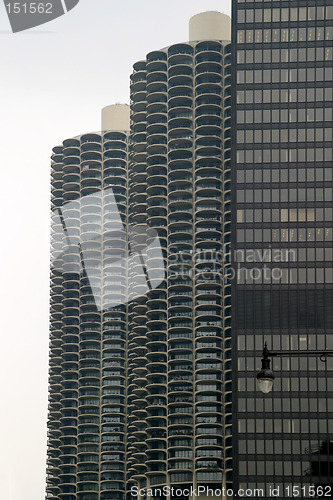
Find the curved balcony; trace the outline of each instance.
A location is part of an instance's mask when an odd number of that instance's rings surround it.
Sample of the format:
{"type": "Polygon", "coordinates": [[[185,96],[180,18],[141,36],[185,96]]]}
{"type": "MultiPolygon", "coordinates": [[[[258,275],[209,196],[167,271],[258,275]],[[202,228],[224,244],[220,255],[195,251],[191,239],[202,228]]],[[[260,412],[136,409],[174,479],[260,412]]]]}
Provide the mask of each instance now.
{"type": "Polygon", "coordinates": [[[213,75],[209,73],[202,75],[196,77],[196,95],[198,100],[198,96],[203,99],[209,99],[209,100],[213,97],[220,99],[222,95],[222,81],[221,74],[217,75],[213,75]]]}
{"type": "Polygon", "coordinates": [[[187,173],[184,179],[184,175],[180,178],[179,179],[177,173],[179,172],[175,173],[175,179],[170,180],[169,185],[168,183],[169,193],[173,196],[180,196],[184,193],[186,196],[188,193],[192,193],[193,189],[193,183],[192,185],[191,175],[187,173]]]}
{"type": "Polygon", "coordinates": [[[81,152],[81,161],[84,162],[94,161],[101,162],[102,158],[102,154],[98,152],[91,151],[81,152]]]}
{"type": "Polygon", "coordinates": [[[70,165],[64,165],[62,179],[65,183],[72,182],[80,183],[80,168],[76,166],[70,165]]]}
{"type": "Polygon", "coordinates": [[[141,92],[145,92],[146,90],[146,82],[147,84],[146,76],[146,72],[142,72],[142,74],[140,75],[136,75],[135,74],[136,78],[131,78],[130,90],[131,96],[132,97],[136,94],[141,92]]]}
{"type": "Polygon", "coordinates": [[[145,74],[146,66],[146,61],[141,60],[134,63],[133,68],[133,72],[130,77],[133,81],[137,80],[143,78],[141,77],[145,74]]]}
{"type": "Polygon", "coordinates": [[[168,91],[166,80],[164,84],[164,82],[155,82],[147,83],[146,89],[149,94],[159,94],[157,95],[163,94],[167,95],[167,89],[168,91]]]}
{"type": "Polygon", "coordinates": [[[176,108],[181,108],[183,107],[193,109],[193,105],[192,92],[190,91],[191,92],[185,91],[190,95],[177,95],[177,91],[176,93],[174,89],[170,91],[171,95],[169,95],[168,106],[169,110],[175,109],[176,108]]]}
{"type": "MultiPolygon", "coordinates": [[[[167,150],[166,143],[167,142],[166,137],[161,136],[161,138],[160,139],[156,138],[150,140],[147,144],[147,162],[150,166],[155,164],[157,159],[153,159],[155,155],[161,156],[159,155],[165,155],[167,154],[167,150]]],[[[163,164],[166,162],[162,161],[161,163],[163,164]]],[[[157,163],[159,163],[158,160],[157,163]]]]}
{"type": "Polygon", "coordinates": [[[215,46],[214,50],[209,50],[197,52],[196,51],[195,64],[198,65],[201,63],[213,63],[222,64],[223,60],[223,56],[221,53],[221,45],[219,48],[215,46]]]}
{"type": "MultiPolygon", "coordinates": [[[[69,173],[70,172],[76,173],[80,173],[81,168],[80,161],[80,153],[79,151],[78,155],[74,154],[66,156],[63,159],[63,172],[69,173]]],[[[54,173],[58,173],[57,171],[54,173]]]]}
{"type": "Polygon", "coordinates": [[[167,57],[165,53],[159,53],[162,55],[158,56],[156,54],[158,53],[154,52],[153,52],[147,55],[147,71],[151,72],[160,71],[167,71],[168,67],[166,61],[167,57]],[[151,57],[156,57],[159,59],[151,59],[151,57]],[[154,56],[150,54],[154,54],[156,55],[154,56]]]}
{"type": "Polygon", "coordinates": [[[193,460],[189,458],[186,457],[182,458],[184,457],[180,458],[170,458],[168,461],[168,469],[169,473],[171,473],[175,471],[184,471],[193,470],[193,460]]]}
{"type": "Polygon", "coordinates": [[[127,143],[128,139],[128,136],[126,132],[110,131],[105,131],[103,137],[104,142],[111,141],[121,141],[127,143]]]}
{"type": "MultiPolygon", "coordinates": [[[[63,171],[59,172],[51,170],[51,175],[52,183],[57,183],[61,183],[63,178],[63,171]]],[[[60,184],[59,184],[55,187],[59,188],[61,187],[60,184]]]]}
{"type": "Polygon", "coordinates": [[[52,171],[54,175],[57,173],[61,173],[63,168],[63,163],[62,158],[61,156],[61,160],[57,161],[56,162],[53,158],[51,162],[52,166],[52,171]]]}
{"type": "Polygon", "coordinates": [[[193,75],[193,70],[192,65],[183,64],[179,63],[179,64],[174,65],[169,68],[169,78],[171,78],[179,76],[183,76],[188,77],[186,76],[192,77],[193,75]]]}
{"type": "Polygon", "coordinates": [[[206,120],[210,120],[210,118],[214,118],[217,117],[218,119],[223,116],[222,113],[221,109],[218,104],[206,104],[199,106],[196,108],[195,117],[197,119],[200,117],[206,119],[206,120]]]}
{"type": "Polygon", "coordinates": [[[121,158],[126,158],[125,153],[126,155],[127,149],[127,142],[123,140],[117,140],[113,139],[113,140],[109,139],[108,141],[103,144],[103,149],[105,154],[107,152],[112,154],[118,152],[116,153],[121,153],[121,158]]]}
{"type": "Polygon", "coordinates": [[[155,90],[155,92],[148,94],[146,100],[147,106],[148,106],[153,103],[158,103],[159,106],[162,103],[166,103],[167,101],[167,94],[164,92],[156,92],[155,90]]]}
{"type": "Polygon", "coordinates": [[[193,89],[193,77],[191,73],[189,75],[185,75],[183,71],[178,71],[177,74],[173,74],[173,77],[169,72],[168,87],[169,91],[172,95],[172,89],[182,87],[180,88],[186,87],[190,89],[193,89]]]}
{"type": "Polygon", "coordinates": [[[130,97],[132,101],[132,102],[139,103],[142,105],[144,105],[146,101],[147,97],[147,93],[145,87],[144,89],[142,84],[140,87],[141,89],[140,91],[132,92],[130,93],[130,97]]]}
{"type": "Polygon", "coordinates": [[[196,182],[201,180],[204,182],[208,180],[208,182],[216,181],[221,183],[223,174],[221,162],[219,161],[215,162],[211,160],[207,166],[206,162],[198,159],[196,163],[196,167],[195,171],[196,175],[196,182]]]}
{"type": "MultiPolygon", "coordinates": [[[[147,108],[147,105],[145,101],[144,102],[140,101],[142,102],[133,102],[132,104],[133,114],[146,112],[147,108]]],[[[133,128],[130,129],[133,130],[133,128]]],[[[145,121],[144,119],[143,121],[145,121]]]]}
{"type": "MultiPolygon", "coordinates": [[[[177,66],[192,66],[193,64],[193,60],[192,53],[188,52],[170,53],[171,52],[169,51],[174,49],[169,49],[168,65],[170,69],[171,68],[177,66]]],[[[192,47],[191,48],[193,51],[192,47]]]]}
{"type": "Polygon", "coordinates": [[[213,74],[217,75],[221,75],[223,70],[222,61],[222,56],[217,54],[212,54],[208,56],[206,60],[202,55],[196,57],[195,66],[195,74],[198,75],[205,73],[213,74]]]}
{"type": "Polygon", "coordinates": [[[166,66],[164,67],[166,68],[158,70],[156,68],[155,71],[149,71],[147,74],[147,85],[148,85],[155,82],[159,82],[166,83],[168,79],[167,74],[167,70],[166,66]]]}
{"type": "Polygon", "coordinates": [[[80,141],[78,139],[72,138],[68,138],[70,139],[65,139],[63,142],[63,146],[64,148],[71,147],[78,148],[80,145],[80,141]]]}
{"type": "Polygon", "coordinates": [[[167,133],[167,126],[164,124],[163,124],[156,122],[157,123],[147,124],[147,133],[150,135],[155,135],[153,134],[162,135],[166,135],[167,133]]]}
{"type": "Polygon", "coordinates": [[[89,133],[81,136],[80,140],[81,146],[88,143],[93,144],[91,145],[97,144],[97,145],[101,143],[102,141],[101,137],[99,134],[93,133],[89,133]]]}
{"type": "Polygon", "coordinates": [[[170,117],[168,122],[169,124],[169,128],[170,130],[175,129],[185,129],[183,128],[191,129],[192,127],[192,117],[190,113],[180,112],[179,112],[178,116],[170,117]]]}
{"type": "Polygon", "coordinates": [[[99,143],[83,143],[81,147],[81,153],[90,152],[102,152],[102,145],[99,143]]]}
{"type": "Polygon", "coordinates": [[[223,46],[220,42],[214,41],[209,41],[211,40],[207,41],[203,41],[196,44],[195,53],[197,54],[206,52],[215,54],[216,53],[221,54],[222,51],[223,53],[223,46]]]}

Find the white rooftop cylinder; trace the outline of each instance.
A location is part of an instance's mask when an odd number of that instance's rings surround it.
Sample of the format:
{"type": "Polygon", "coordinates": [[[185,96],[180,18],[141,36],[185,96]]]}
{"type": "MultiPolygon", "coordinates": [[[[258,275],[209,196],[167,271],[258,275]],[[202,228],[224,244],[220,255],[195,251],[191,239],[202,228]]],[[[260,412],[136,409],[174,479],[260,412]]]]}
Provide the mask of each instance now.
{"type": "Polygon", "coordinates": [[[227,15],[217,11],[208,11],[191,16],[189,23],[189,41],[212,40],[231,41],[231,18],[227,15]]]}
{"type": "Polygon", "coordinates": [[[130,106],[126,104],[115,104],[107,106],[102,109],[102,131],[130,131],[130,106]]]}

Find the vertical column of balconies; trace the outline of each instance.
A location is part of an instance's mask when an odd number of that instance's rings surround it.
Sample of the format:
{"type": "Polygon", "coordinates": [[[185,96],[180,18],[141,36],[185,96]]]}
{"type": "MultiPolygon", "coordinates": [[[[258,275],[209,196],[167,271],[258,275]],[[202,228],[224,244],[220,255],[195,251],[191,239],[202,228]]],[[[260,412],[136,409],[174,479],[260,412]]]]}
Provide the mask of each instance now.
{"type": "Polygon", "coordinates": [[[102,186],[102,172],[103,162],[102,139],[99,134],[86,134],[80,137],[80,166],[81,172],[80,195],[80,235],[81,247],[84,253],[84,263],[85,269],[90,269],[89,278],[85,273],[81,274],[80,287],[80,331],[79,354],[79,398],[78,421],[78,461],[77,500],[96,500],[100,498],[100,484],[101,428],[100,424],[101,404],[101,339],[102,321],[101,312],[97,310],[95,302],[97,290],[101,289],[102,281],[100,236],[102,232],[102,198],[98,196],[93,197],[89,196],[101,190],[102,186]],[[93,295],[92,286],[96,294],[93,295]]]}
{"type": "Polygon", "coordinates": [[[195,435],[196,457],[196,478],[198,483],[221,482],[224,456],[223,449],[223,319],[223,219],[223,53],[223,48],[220,42],[201,42],[195,46],[195,80],[196,88],[195,111],[195,284],[195,350],[196,418],[195,435]]]}
{"type": "MultiPolygon", "coordinates": [[[[59,498],[72,500],[76,498],[77,488],[77,422],[78,410],[79,328],[79,291],[80,269],[79,263],[76,263],[76,267],[64,260],[62,269],[63,283],[62,304],[63,308],[62,337],[62,360],[61,365],[62,377],[61,400],[61,445],[60,488],[59,498]]],[[[79,204],[77,200],[80,195],[80,149],[78,140],[72,139],[63,142],[63,193],[59,208],[66,203],[71,203],[71,208],[67,215],[66,226],[74,240],[78,235],[79,219],[79,204]]],[[[64,244],[66,243],[63,228],[58,226],[57,231],[64,244]]]]}
{"type": "Polygon", "coordinates": [[[224,77],[223,86],[223,111],[224,115],[223,126],[224,153],[223,178],[223,270],[224,282],[222,299],[223,303],[223,345],[224,405],[224,461],[225,479],[227,486],[232,484],[233,479],[232,450],[232,349],[231,322],[231,283],[229,274],[231,259],[231,45],[228,44],[223,47],[224,65],[223,72],[224,77]],[[228,279],[224,278],[228,275],[228,279]]]}
{"type": "MultiPolygon", "coordinates": [[[[49,383],[50,387],[49,396],[48,421],[48,447],[47,470],[47,498],[54,499],[58,499],[60,491],[60,470],[61,460],[60,456],[61,416],[61,402],[62,374],[61,367],[62,341],[63,277],[56,269],[61,268],[62,264],[61,254],[62,250],[62,228],[56,216],[52,216],[51,241],[51,252],[52,258],[58,267],[52,269],[51,275],[50,319],[51,323],[49,357],[49,383]]],[[[53,148],[52,160],[51,183],[52,187],[51,202],[51,207],[54,211],[62,202],[63,172],[63,165],[62,146],[53,148]]]]}
{"type": "MultiPolygon", "coordinates": [[[[147,322],[147,414],[147,477],[150,485],[154,485],[161,478],[160,483],[166,483],[167,435],[167,316],[166,283],[165,281],[156,290],[148,291],[147,310],[146,314],[147,322]]],[[[167,221],[166,217],[167,195],[167,57],[165,50],[148,53],[146,66],[147,70],[147,224],[158,232],[165,264],[167,255],[167,221]]],[[[148,265],[155,270],[162,263],[154,261],[154,256],[148,254],[148,265]]]]}
{"type": "MultiPolygon", "coordinates": [[[[63,304],[63,319],[62,336],[63,340],[62,359],[63,386],[62,391],[62,417],[61,421],[62,441],[61,490],[60,498],[75,500],[77,493],[77,482],[78,478],[77,470],[78,434],[78,410],[79,388],[78,378],[79,368],[79,325],[80,319],[79,312],[80,264],[76,262],[76,267],[69,263],[64,262],[63,271],[64,283],[63,304]]],[[[67,214],[66,221],[66,227],[71,236],[72,240],[78,239],[80,228],[80,203],[78,199],[80,195],[80,144],[77,139],[63,141],[63,197],[62,204],[70,203],[70,209],[67,214]]]]}
{"type": "MultiPolygon", "coordinates": [[[[129,303],[128,312],[129,331],[128,342],[128,374],[127,385],[128,389],[127,410],[128,414],[127,421],[128,438],[127,443],[127,469],[128,489],[136,482],[144,486],[144,475],[146,471],[146,441],[147,437],[146,428],[147,361],[146,354],[147,331],[146,322],[146,300],[143,296],[145,291],[141,290],[143,281],[145,282],[142,267],[134,264],[128,270],[129,300],[139,297],[129,303]]],[[[131,95],[132,117],[130,138],[131,150],[129,168],[129,195],[128,199],[129,207],[129,222],[137,226],[146,224],[147,207],[146,158],[146,130],[147,126],[146,109],[146,68],[145,62],[137,62],[134,67],[134,72],[131,76],[131,95]]],[[[132,241],[132,250],[138,252],[145,246],[145,242],[139,241],[132,241]]]]}
{"type": "Polygon", "coordinates": [[[101,441],[100,474],[101,487],[100,500],[113,499],[123,500],[125,492],[125,454],[126,432],[126,361],[127,339],[127,268],[128,246],[126,229],[127,221],[127,187],[128,137],[126,133],[116,132],[106,132],[103,137],[103,188],[105,193],[108,188],[112,187],[117,206],[112,205],[112,197],[106,193],[103,202],[103,254],[101,259],[103,272],[102,283],[102,358],[101,389],[102,393],[101,406],[101,441]],[[114,226],[119,214],[125,228],[116,231],[114,226]]]}
{"type": "Polygon", "coordinates": [[[231,165],[226,163],[226,132],[225,107],[226,103],[225,58],[225,48],[220,42],[201,42],[196,45],[195,75],[196,79],[195,126],[196,131],[195,156],[195,194],[196,198],[195,211],[195,255],[195,289],[196,343],[195,347],[196,369],[196,478],[198,483],[219,483],[224,480],[223,472],[226,468],[227,446],[225,437],[229,427],[227,411],[230,388],[226,382],[230,374],[230,313],[227,308],[230,295],[225,279],[229,259],[230,221],[230,207],[228,203],[228,171],[231,165]]]}
{"type": "Polygon", "coordinates": [[[194,47],[189,44],[178,44],[168,48],[168,224],[168,384],[168,480],[171,484],[192,483],[194,463],[194,441],[193,437],[194,421],[193,337],[194,324],[193,305],[193,279],[192,272],[194,240],[193,227],[193,174],[193,150],[194,128],[193,118],[194,90],[193,68],[194,62],[194,47]]]}

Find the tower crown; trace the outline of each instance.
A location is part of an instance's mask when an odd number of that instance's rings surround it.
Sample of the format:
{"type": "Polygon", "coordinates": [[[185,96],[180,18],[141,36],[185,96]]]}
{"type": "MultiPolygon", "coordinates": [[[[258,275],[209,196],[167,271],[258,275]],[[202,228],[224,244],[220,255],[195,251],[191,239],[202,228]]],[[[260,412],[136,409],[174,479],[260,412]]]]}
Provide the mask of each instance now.
{"type": "Polygon", "coordinates": [[[125,104],[116,104],[107,106],[102,109],[102,131],[130,131],[130,109],[129,105],[125,104]]]}
{"type": "Polygon", "coordinates": [[[195,15],[190,18],[189,25],[189,41],[210,40],[216,40],[231,41],[231,18],[227,15],[217,11],[207,11],[195,15]]]}

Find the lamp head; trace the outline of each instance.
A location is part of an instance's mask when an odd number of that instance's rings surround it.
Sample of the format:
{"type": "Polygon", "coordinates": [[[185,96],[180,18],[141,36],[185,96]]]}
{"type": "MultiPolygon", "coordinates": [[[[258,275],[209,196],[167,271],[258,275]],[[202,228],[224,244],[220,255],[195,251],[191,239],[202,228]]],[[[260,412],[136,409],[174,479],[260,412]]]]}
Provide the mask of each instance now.
{"type": "Polygon", "coordinates": [[[270,360],[267,355],[266,356],[264,351],[264,356],[261,361],[262,361],[262,366],[260,371],[258,372],[257,377],[258,384],[261,391],[265,394],[269,393],[272,390],[275,377],[271,369],[270,368],[270,360]]]}

